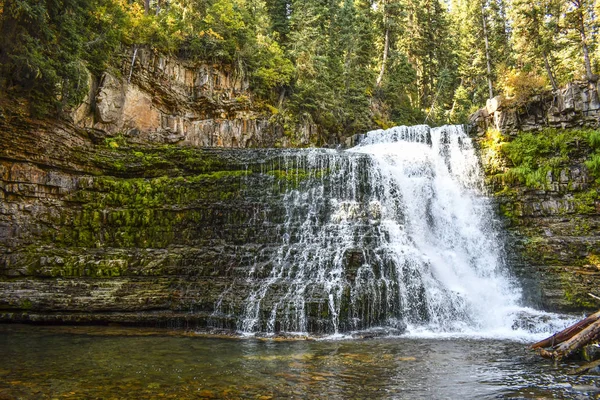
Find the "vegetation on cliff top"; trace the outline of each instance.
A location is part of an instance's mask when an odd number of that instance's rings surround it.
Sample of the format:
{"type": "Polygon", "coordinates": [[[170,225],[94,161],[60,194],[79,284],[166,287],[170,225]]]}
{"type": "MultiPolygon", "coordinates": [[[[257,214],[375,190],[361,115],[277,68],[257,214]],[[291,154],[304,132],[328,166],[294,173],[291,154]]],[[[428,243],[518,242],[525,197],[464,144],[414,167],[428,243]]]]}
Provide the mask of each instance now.
{"type": "Polygon", "coordinates": [[[510,186],[521,185],[533,189],[546,189],[551,182],[550,176],[559,176],[562,169],[569,166],[578,159],[582,161],[589,173],[591,179],[596,181],[589,184],[600,184],[600,131],[589,129],[545,129],[540,132],[524,132],[513,138],[503,135],[495,129],[489,128],[482,143],[484,164],[491,183],[504,190],[510,186]]]}
{"type": "MultiPolygon", "coordinates": [[[[600,200],[600,131],[588,129],[546,129],[538,133],[524,132],[513,138],[504,135],[490,127],[481,143],[482,147],[482,157],[488,184],[496,194],[515,198],[519,190],[547,190],[570,195],[564,199],[560,212],[574,212],[580,214],[596,214],[600,200]]],[[[512,219],[516,217],[513,205],[502,204],[501,209],[504,215],[512,219]]]]}
{"type": "Polygon", "coordinates": [[[56,115],[81,101],[88,85],[87,69],[97,78],[110,64],[119,68],[132,63],[121,56],[141,47],[194,60],[233,67],[250,81],[256,105],[270,111],[281,124],[292,126],[297,122],[312,122],[331,133],[362,132],[373,127],[397,124],[460,122],[489,97],[501,91],[511,96],[528,95],[581,77],[595,83],[600,56],[597,38],[599,5],[590,0],[528,2],[521,0],[479,1],[401,0],[348,0],[333,2],[309,0],[1,0],[0,5],[0,90],[9,97],[24,99],[34,114],[56,115]]]}

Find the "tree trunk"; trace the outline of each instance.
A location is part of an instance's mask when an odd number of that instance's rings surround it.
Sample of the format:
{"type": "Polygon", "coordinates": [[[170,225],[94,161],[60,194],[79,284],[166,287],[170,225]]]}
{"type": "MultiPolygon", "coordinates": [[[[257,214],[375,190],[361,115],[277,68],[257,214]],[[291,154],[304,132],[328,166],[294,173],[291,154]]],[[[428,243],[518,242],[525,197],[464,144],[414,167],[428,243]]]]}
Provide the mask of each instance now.
{"type": "Polygon", "coordinates": [[[149,14],[150,8],[150,0],[144,0],[144,10],[146,15],[149,14]]]}
{"type": "Polygon", "coordinates": [[[597,82],[598,78],[592,73],[589,51],[587,44],[587,38],[586,34],[585,25],[584,6],[581,1],[575,2],[577,9],[577,14],[578,30],[580,34],[582,50],[584,59],[584,64],[586,72],[586,76],[589,82],[593,83],[597,82]]]}
{"type": "Polygon", "coordinates": [[[492,73],[491,68],[491,60],[488,35],[486,18],[485,9],[485,5],[483,0],[481,4],[482,18],[482,22],[484,39],[485,47],[486,58],[487,70],[487,78],[489,94],[490,99],[494,97],[493,94],[492,73]]]}
{"type": "Polygon", "coordinates": [[[586,42],[585,35],[586,34],[582,33],[582,47],[586,72],[586,76],[589,82],[593,83],[597,82],[598,78],[594,75],[592,71],[588,48],[586,42]]]}
{"type": "Polygon", "coordinates": [[[551,68],[548,58],[548,56],[545,51],[542,53],[544,61],[545,68],[550,81],[553,89],[553,91],[557,91],[558,87],[551,68]]]}
{"type": "Polygon", "coordinates": [[[553,353],[553,359],[560,360],[569,356],[577,350],[590,342],[600,335],[600,320],[597,320],[582,331],[568,340],[559,345],[557,349],[553,353]]]}
{"type": "Polygon", "coordinates": [[[600,320],[600,311],[597,312],[559,332],[543,340],[536,343],[531,346],[532,349],[547,347],[553,347],[571,338],[580,332],[588,326],[596,321],[600,320]]]}
{"type": "Polygon", "coordinates": [[[591,362],[580,367],[574,370],[569,373],[571,375],[579,375],[599,366],[600,366],[600,360],[596,360],[596,361],[591,362]]]}
{"type": "Polygon", "coordinates": [[[127,82],[130,83],[134,67],[137,54],[138,50],[138,45],[135,45],[134,47],[134,51],[131,64],[128,78],[127,82]]]}
{"type": "Polygon", "coordinates": [[[280,91],[278,103],[278,108],[280,109],[282,108],[285,97],[286,90],[284,86],[280,91]]]}
{"type": "Polygon", "coordinates": [[[377,87],[380,87],[383,79],[386,64],[388,55],[389,47],[389,27],[386,28],[385,36],[385,40],[383,53],[381,69],[380,68],[380,73],[377,79],[376,84],[377,87]]]}

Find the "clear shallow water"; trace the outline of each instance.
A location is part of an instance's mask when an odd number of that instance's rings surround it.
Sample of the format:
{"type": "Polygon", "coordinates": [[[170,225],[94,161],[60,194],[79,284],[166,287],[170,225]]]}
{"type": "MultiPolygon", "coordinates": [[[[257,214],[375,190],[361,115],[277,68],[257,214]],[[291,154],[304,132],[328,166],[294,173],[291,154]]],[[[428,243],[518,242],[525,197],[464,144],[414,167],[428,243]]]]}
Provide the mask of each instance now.
{"type": "Polygon", "coordinates": [[[512,341],[478,340],[456,338],[445,340],[406,338],[388,338],[364,340],[287,341],[186,336],[172,332],[116,328],[58,327],[39,327],[0,325],[0,399],[22,398],[27,399],[66,398],[72,399],[165,398],[187,399],[210,398],[235,399],[303,398],[336,399],[484,399],[509,398],[538,399],[577,399],[600,398],[600,387],[596,376],[571,376],[566,374],[575,364],[554,365],[527,349],[526,343],[512,341]]]}

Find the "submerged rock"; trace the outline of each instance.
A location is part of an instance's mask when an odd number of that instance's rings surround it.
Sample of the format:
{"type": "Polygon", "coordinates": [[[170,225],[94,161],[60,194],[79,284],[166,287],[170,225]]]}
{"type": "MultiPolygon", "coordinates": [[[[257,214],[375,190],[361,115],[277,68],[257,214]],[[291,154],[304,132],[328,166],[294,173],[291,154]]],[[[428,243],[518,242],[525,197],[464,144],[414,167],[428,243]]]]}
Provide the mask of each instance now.
{"type": "Polygon", "coordinates": [[[592,344],[590,344],[583,347],[581,351],[582,356],[586,361],[591,362],[600,359],[600,344],[596,343],[592,344]]]}

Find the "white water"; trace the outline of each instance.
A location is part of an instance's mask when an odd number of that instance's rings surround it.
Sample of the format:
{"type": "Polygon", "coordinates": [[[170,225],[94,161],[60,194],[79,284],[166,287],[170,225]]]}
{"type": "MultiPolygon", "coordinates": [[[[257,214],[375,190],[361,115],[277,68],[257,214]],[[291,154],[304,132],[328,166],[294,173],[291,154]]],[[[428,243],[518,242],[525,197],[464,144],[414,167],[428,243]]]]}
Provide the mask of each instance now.
{"type": "Polygon", "coordinates": [[[254,267],[248,278],[248,284],[256,282],[244,302],[245,308],[238,324],[241,332],[327,333],[339,338],[343,333],[380,327],[399,333],[405,328],[408,336],[437,337],[475,336],[532,340],[570,323],[559,316],[521,307],[521,293],[503,260],[501,239],[496,231],[492,207],[482,188],[483,177],[470,139],[458,125],[435,128],[416,126],[369,132],[358,146],[345,152],[315,150],[294,160],[293,165],[308,171],[309,179],[297,188],[288,190],[285,196],[286,213],[281,246],[265,279],[253,280],[257,272],[254,267]]]}

